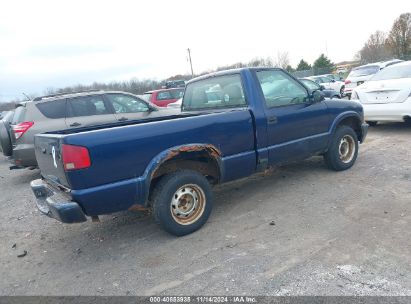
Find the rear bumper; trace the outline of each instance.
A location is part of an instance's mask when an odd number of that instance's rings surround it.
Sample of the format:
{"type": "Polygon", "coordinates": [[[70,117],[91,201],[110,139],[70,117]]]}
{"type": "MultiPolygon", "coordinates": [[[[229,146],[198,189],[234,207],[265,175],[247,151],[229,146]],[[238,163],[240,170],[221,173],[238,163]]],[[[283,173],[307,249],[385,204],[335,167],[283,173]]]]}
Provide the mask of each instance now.
{"type": "Polygon", "coordinates": [[[87,220],[85,215],[79,204],[70,200],[69,196],[62,191],[51,188],[46,182],[40,179],[32,181],[30,185],[34,194],[36,198],[36,204],[39,211],[48,216],[64,223],[76,223],[83,222],[87,220]]]}
{"type": "Polygon", "coordinates": [[[14,164],[18,166],[27,167],[35,167],[37,166],[37,162],[35,156],[34,144],[18,144],[17,146],[13,147],[13,153],[12,151],[13,160],[14,164]]]}
{"type": "Polygon", "coordinates": [[[399,103],[374,104],[370,104],[364,103],[362,104],[364,111],[364,116],[366,121],[372,121],[403,122],[405,117],[411,117],[411,96],[406,101],[399,103]]]}

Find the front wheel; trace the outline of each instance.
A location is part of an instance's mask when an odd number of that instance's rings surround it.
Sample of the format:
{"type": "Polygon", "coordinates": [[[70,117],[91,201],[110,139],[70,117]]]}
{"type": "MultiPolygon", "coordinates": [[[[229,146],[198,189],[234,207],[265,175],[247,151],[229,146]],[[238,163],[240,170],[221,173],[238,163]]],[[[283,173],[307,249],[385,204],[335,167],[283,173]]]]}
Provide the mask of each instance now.
{"type": "Polygon", "coordinates": [[[337,128],[328,150],[324,155],[324,158],[326,163],[329,168],[336,171],[340,171],[348,169],[353,166],[356,160],[358,153],[358,139],[356,134],[352,128],[347,126],[341,126],[337,128]]]}
{"type": "Polygon", "coordinates": [[[189,234],[197,230],[203,226],[211,213],[213,200],[212,190],[208,181],[204,176],[197,172],[189,170],[182,170],[163,176],[156,186],[153,193],[152,199],[153,211],[155,219],[167,232],[177,236],[181,236],[189,234]]]}

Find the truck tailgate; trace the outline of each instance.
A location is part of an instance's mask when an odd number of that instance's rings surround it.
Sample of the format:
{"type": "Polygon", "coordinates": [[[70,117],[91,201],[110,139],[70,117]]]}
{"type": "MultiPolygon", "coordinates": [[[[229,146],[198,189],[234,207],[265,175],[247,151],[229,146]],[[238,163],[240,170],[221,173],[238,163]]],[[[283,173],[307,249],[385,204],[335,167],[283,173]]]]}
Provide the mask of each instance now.
{"type": "Polygon", "coordinates": [[[41,134],[35,136],[35,152],[38,165],[41,170],[42,176],[54,184],[59,185],[69,188],[71,188],[67,180],[63,165],[61,154],[61,140],[62,136],[54,134],[41,134]]]}

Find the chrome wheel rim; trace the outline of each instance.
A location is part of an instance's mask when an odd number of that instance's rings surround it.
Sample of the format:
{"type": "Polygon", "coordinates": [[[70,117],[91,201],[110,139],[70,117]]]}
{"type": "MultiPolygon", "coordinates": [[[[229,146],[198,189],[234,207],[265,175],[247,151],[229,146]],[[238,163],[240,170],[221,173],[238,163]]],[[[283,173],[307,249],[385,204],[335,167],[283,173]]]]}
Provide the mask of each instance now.
{"type": "Polygon", "coordinates": [[[174,194],[171,201],[170,208],[173,219],[178,223],[182,225],[187,225],[191,224],[195,222],[200,218],[203,213],[205,208],[206,200],[205,195],[203,191],[198,185],[192,184],[186,184],[179,188],[174,194]]]}
{"type": "Polygon", "coordinates": [[[350,135],[346,135],[342,137],[342,138],[339,145],[339,154],[340,160],[344,163],[349,163],[353,160],[355,152],[355,143],[354,138],[350,135]]]}

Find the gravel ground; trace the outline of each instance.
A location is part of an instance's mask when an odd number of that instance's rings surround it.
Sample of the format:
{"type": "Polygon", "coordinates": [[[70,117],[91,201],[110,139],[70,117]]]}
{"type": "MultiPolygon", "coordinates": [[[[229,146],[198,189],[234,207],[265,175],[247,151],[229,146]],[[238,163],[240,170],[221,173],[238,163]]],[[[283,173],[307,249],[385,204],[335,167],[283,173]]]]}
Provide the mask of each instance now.
{"type": "Polygon", "coordinates": [[[19,170],[9,171],[6,159],[0,157],[0,295],[281,295],[411,295],[411,128],[402,124],[389,124],[371,128],[366,143],[362,145],[356,165],[350,170],[338,173],[327,170],[320,156],[279,168],[266,175],[258,175],[215,188],[215,207],[207,224],[199,232],[179,238],[167,234],[156,225],[152,217],[128,212],[101,217],[101,223],[63,224],[41,215],[36,209],[29,182],[39,176],[39,171],[19,170]],[[26,250],[28,255],[18,258],[26,250]]]}

